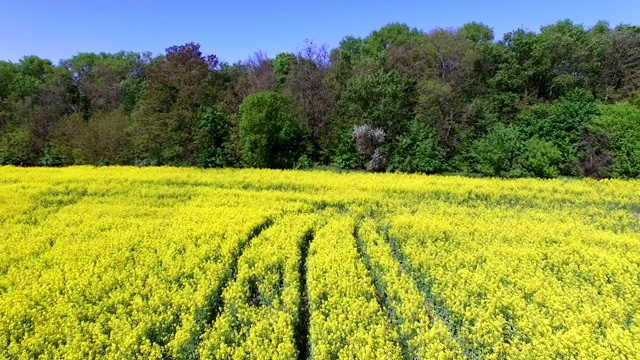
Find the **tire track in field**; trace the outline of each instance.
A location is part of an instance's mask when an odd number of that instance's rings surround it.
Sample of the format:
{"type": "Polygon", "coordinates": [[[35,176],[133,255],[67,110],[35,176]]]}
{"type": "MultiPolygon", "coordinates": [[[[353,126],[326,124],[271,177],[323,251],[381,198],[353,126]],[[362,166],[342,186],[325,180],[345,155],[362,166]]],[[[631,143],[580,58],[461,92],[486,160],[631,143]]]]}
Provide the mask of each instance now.
{"type": "Polygon", "coordinates": [[[437,318],[446,326],[450,335],[459,345],[466,359],[479,359],[477,350],[464,339],[460,337],[458,331],[462,325],[459,321],[449,316],[450,312],[442,300],[433,294],[432,289],[433,284],[429,282],[421,271],[411,266],[397,239],[390,237],[386,228],[379,230],[380,234],[391,248],[394,259],[401,270],[409,275],[418,289],[425,299],[425,310],[430,319],[437,318]]]}
{"type": "MultiPolygon", "coordinates": [[[[356,241],[356,248],[368,272],[376,291],[376,300],[379,306],[389,318],[390,322],[396,329],[400,333],[397,321],[396,311],[390,304],[388,297],[388,295],[385,290],[386,286],[373,268],[371,258],[368,253],[366,253],[362,239],[359,235],[361,219],[353,229],[353,237],[356,241]]],[[[401,338],[399,343],[402,353],[404,359],[412,359],[406,340],[401,338]]]]}
{"type": "Polygon", "coordinates": [[[309,247],[315,236],[313,230],[310,230],[305,236],[301,243],[300,252],[299,268],[300,298],[300,305],[298,317],[298,322],[296,332],[296,338],[298,354],[298,360],[304,360],[309,358],[310,352],[309,332],[310,320],[310,312],[308,291],[307,282],[307,262],[309,247]]]}
{"type": "Polygon", "coordinates": [[[207,317],[206,323],[214,323],[217,317],[224,307],[224,303],[222,297],[223,290],[228,286],[228,284],[236,280],[239,260],[244,252],[249,246],[252,240],[256,238],[265,230],[272,226],[275,221],[271,218],[267,218],[259,225],[253,228],[246,240],[240,246],[238,251],[232,259],[232,264],[227,276],[214,294],[210,298],[209,305],[209,309],[211,309],[211,313],[207,317]],[[216,306],[217,303],[220,306],[216,306]]]}
{"type": "MultiPolygon", "coordinates": [[[[204,332],[207,325],[214,323],[224,308],[224,302],[222,297],[222,293],[229,283],[234,282],[237,276],[239,258],[249,246],[253,239],[257,238],[262,232],[272,226],[274,221],[270,216],[252,229],[245,241],[239,244],[238,250],[233,256],[230,262],[231,264],[227,272],[227,275],[218,286],[209,293],[204,306],[196,310],[196,325],[194,331],[189,331],[188,340],[178,347],[176,352],[182,354],[188,358],[198,359],[197,350],[200,338],[204,332]]],[[[170,358],[172,357],[168,354],[164,354],[170,358]]]]}
{"type": "MultiPolygon", "coordinates": [[[[26,233],[22,235],[20,241],[4,242],[0,242],[0,251],[6,254],[2,262],[0,262],[0,276],[6,275],[11,267],[18,267],[26,260],[40,256],[53,248],[57,240],[54,236],[48,236],[40,240],[40,242],[36,242],[31,234],[40,230],[40,226],[45,223],[50,218],[63,209],[78,203],[87,195],[87,189],[83,187],[59,186],[51,186],[29,198],[30,206],[23,212],[10,221],[15,224],[21,224],[26,227],[26,233]],[[23,252],[13,250],[22,246],[23,242],[29,244],[29,251],[23,252]]],[[[10,225],[8,220],[1,220],[0,227],[6,225],[8,228],[10,225]]]]}

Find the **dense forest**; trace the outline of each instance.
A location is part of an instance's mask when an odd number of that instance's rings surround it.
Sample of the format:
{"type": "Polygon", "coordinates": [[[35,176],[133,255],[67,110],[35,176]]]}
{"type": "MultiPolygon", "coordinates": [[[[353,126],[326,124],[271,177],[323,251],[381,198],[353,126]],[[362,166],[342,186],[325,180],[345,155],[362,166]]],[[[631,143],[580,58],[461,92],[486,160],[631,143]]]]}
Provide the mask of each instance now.
{"type": "Polygon", "coordinates": [[[311,168],[329,166],[333,168],[432,173],[458,173],[508,177],[532,176],[539,177],[574,176],[640,178],[640,26],[598,23],[589,28],[566,19],[534,32],[518,29],[497,40],[491,27],[474,22],[455,29],[436,29],[426,32],[398,23],[389,24],[363,38],[345,37],[334,50],[308,41],[295,53],[282,53],[270,58],[260,51],[241,63],[229,64],[201,52],[198,43],[169,47],[163,55],[153,56],[149,53],[81,53],[56,65],[36,56],[27,56],[16,63],[0,61],[0,163],[25,166],[106,165],[112,164],[223,167],[311,168]]]}

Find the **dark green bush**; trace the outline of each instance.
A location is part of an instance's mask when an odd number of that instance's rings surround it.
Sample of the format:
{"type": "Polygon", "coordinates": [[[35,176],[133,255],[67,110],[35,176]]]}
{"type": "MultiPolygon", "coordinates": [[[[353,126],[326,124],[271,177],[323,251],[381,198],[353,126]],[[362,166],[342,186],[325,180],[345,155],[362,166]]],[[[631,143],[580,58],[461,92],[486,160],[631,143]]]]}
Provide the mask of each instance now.
{"type": "Polygon", "coordinates": [[[609,167],[609,172],[612,177],[632,178],[636,178],[640,177],[640,109],[629,103],[617,103],[610,105],[604,105],[600,107],[601,114],[593,119],[593,123],[589,130],[597,134],[603,135],[607,140],[607,147],[606,152],[613,157],[613,162],[609,167]]]}
{"type": "Polygon", "coordinates": [[[232,164],[230,146],[228,140],[231,128],[230,122],[226,113],[216,108],[207,107],[202,110],[198,117],[198,130],[196,135],[197,157],[196,162],[199,167],[208,168],[229,166],[232,164]]]}
{"type": "Polygon", "coordinates": [[[240,126],[240,133],[242,145],[242,154],[243,160],[247,166],[263,168],[292,168],[298,158],[303,135],[303,128],[297,121],[291,100],[285,96],[274,92],[263,92],[248,95],[240,106],[241,121],[240,126]]]}
{"type": "Polygon", "coordinates": [[[392,171],[429,173],[436,173],[444,170],[446,165],[444,159],[444,151],[438,146],[435,131],[428,125],[415,120],[410,123],[410,128],[408,133],[399,137],[395,142],[386,147],[385,151],[390,154],[389,159],[388,171],[392,171]]]}
{"type": "Polygon", "coordinates": [[[522,135],[515,126],[506,126],[501,124],[497,124],[490,128],[489,132],[484,136],[474,141],[470,148],[468,158],[468,167],[471,172],[477,172],[489,176],[512,177],[521,175],[519,166],[519,157],[523,148],[523,144],[522,135]]]}
{"type": "Polygon", "coordinates": [[[560,151],[550,142],[542,140],[536,137],[532,137],[523,144],[522,154],[517,161],[523,175],[544,178],[553,178],[559,176],[559,171],[558,167],[562,159],[560,151]]]}
{"type": "Polygon", "coordinates": [[[518,121],[526,138],[537,137],[541,140],[551,142],[561,154],[561,160],[558,166],[559,174],[571,176],[582,175],[583,171],[579,165],[581,161],[586,155],[585,145],[582,138],[582,134],[599,111],[598,105],[591,94],[583,90],[575,90],[551,104],[534,105],[530,111],[519,116],[518,121]]]}
{"type": "Polygon", "coordinates": [[[37,152],[33,140],[29,131],[21,127],[16,128],[5,132],[0,139],[0,165],[33,165],[37,163],[37,152]]]}
{"type": "Polygon", "coordinates": [[[340,142],[332,159],[332,163],[339,168],[344,169],[355,169],[364,168],[366,161],[364,155],[358,152],[356,143],[353,137],[353,130],[349,129],[349,130],[344,131],[341,137],[340,142]]]}

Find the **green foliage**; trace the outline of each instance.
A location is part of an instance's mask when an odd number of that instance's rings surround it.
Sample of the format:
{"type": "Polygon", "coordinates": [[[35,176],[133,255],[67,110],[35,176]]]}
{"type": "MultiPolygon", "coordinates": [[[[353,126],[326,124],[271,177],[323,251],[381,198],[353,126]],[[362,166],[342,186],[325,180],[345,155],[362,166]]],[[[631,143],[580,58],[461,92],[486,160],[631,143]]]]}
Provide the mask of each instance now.
{"type": "Polygon", "coordinates": [[[581,175],[581,170],[578,165],[580,161],[585,155],[585,150],[581,135],[584,129],[588,127],[592,120],[599,112],[598,106],[592,95],[583,90],[575,90],[550,105],[546,104],[533,106],[529,114],[522,114],[519,118],[519,124],[523,127],[525,135],[529,137],[537,136],[542,140],[551,142],[560,152],[562,160],[559,165],[560,174],[572,176],[581,175]]]}
{"type": "Polygon", "coordinates": [[[51,61],[40,58],[36,56],[26,56],[15,64],[8,62],[0,61],[0,129],[3,124],[3,118],[10,118],[19,103],[37,94],[45,89],[46,82],[49,81],[55,69],[51,61]]]}
{"type": "Polygon", "coordinates": [[[44,88],[44,85],[50,75],[54,72],[54,68],[50,60],[42,59],[36,56],[26,56],[16,64],[16,76],[14,79],[14,92],[17,97],[23,99],[31,95],[33,95],[44,88]]]}
{"type": "Polygon", "coordinates": [[[640,109],[640,91],[636,91],[628,98],[627,102],[631,105],[639,109],[640,109]]]}
{"type": "Polygon", "coordinates": [[[458,151],[464,133],[468,131],[474,124],[476,116],[476,107],[475,100],[470,101],[469,95],[474,88],[478,87],[477,76],[473,73],[476,61],[478,44],[469,39],[467,35],[461,30],[443,29],[435,29],[427,34],[421,44],[409,50],[408,57],[415,58],[413,66],[409,63],[404,66],[406,71],[413,75],[416,79],[415,91],[416,95],[415,116],[421,121],[425,122],[435,130],[438,146],[445,150],[445,156],[448,160],[458,151]]]}
{"type": "Polygon", "coordinates": [[[600,108],[600,114],[593,119],[593,123],[590,130],[604,135],[608,141],[608,153],[613,157],[614,161],[610,168],[611,175],[615,177],[630,178],[636,178],[640,177],[640,109],[629,103],[619,103],[610,105],[602,105],[600,108]]]}
{"type": "Polygon", "coordinates": [[[310,158],[306,155],[302,155],[296,162],[294,166],[294,169],[311,169],[317,166],[317,164],[310,158]]]}
{"type": "Polygon", "coordinates": [[[558,167],[562,159],[560,151],[550,142],[542,140],[536,137],[532,137],[523,144],[522,155],[519,157],[517,166],[521,167],[522,175],[544,178],[556,178],[559,174],[558,167]]]}
{"type": "Polygon", "coordinates": [[[433,128],[421,122],[415,120],[411,122],[409,130],[406,134],[401,136],[393,143],[388,145],[385,150],[389,154],[389,164],[387,169],[390,171],[430,173],[437,173],[442,171],[447,167],[444,158],[444,151],[438,146],[435,132],[433,128]]]}
{"type": "Polygon", "coordinates": [[[61,117],[58,122],[54,125],[48,142],[45,147],[45,153],[40,162],[46,164],[51,163],[63,165],[77,165],[86,164],[85,155],[85,144],[88,140],[87,131],[87,123],[79,112],[61,117]]]}
{"type": "Polygon", "coordinates": [[[15,65],[9,62],[4,61],[0,61],[0,100],[9,97],[13,93],[12,84],[15,76],[16,70],[15,65]]]}
{"type": "Polygon", "coordinates": [[[196,142],[198,148],[197,161],[197,166],[205,168],[230,166],[232,162],[228,141],[231,127],[227,114],[216,108],[206,107],[200,113],[198,119],[198,132],[196,142]]]}
{"type": "Polygon", "coordinates": [[[562,159],[560,151],[551,142],[542,140],[535,136],[527,139],[520,128],[513,125],[507,126],[499,124],[493,126],[486,135],[474,141],[470,148],[468,157],[467,170],[473,172],[478,172],[484,175],[504,177],[520,177],[527,176],[545,178],[553,178],[559,176],[559,166],[562,159]]]}
{"type": "Polygon", "coordinates": [[[359,153],[357,149],[356,143],[353,137],[353,129],[348,129],[342,133],[336,152],[332,159],[332,163],[339,168],[344,169],[360,169],[364,168],[366,161],[363,154],[359,153]]]}
{"type": "Polygon", "coordinates": [[[413,113],[413,87],[412,81],[395,70],[387,72],[381,70],[371,74],[364,74],[356,76],[350,81],[347,87],[341,94],[339,102],[345,118],[352,119],[359,124],[368,124],[373,127],[383,129],[389,137],[394,138],[404,132],[413,113]]]}
{"type": "Polygon", "coordinates": [[[486,135],[474,141],[470,148],[468,167],[471,172],[478,172],[484,175],[490,176],[511,177],[521,175],[518,168],[518,161],[523,146],[522,135],[516,127],[499,124],[491,128],[486,135]]]}
{"type": "Polygon", "coordinates": [[[589,61],[589,54],[586,52],[590,47],[587,40],[588,34],[582,25],[575,24],[569,19],[560,21],[555,24],[542,27],[536,47],[542,59],[544,59],[544,65],[549,71],[549,82],[545,84],[548,88],[544,89],[547,93],[549,99],[557,98],[573,90],[584,87],[585,77],[585,72],[584,65],[589,61]]]}
{"type": "Polygon", "coordinates": [[[416,28],[410,28],[407,24],[401,23],[391,23],[384,26],[380,29],[371,33],[363,42],[362,50],[365,55],[372,56],[385,50],[392,46],[418,43],[422,38],[423,33],[416,28]]]}
{"type": "Polygon", "coordinates": [[[46,166],[53,166],[51,167],[61,166],[65,165],[63,161],[63,155],[58,148],[50,143],[46,143],[44,150],[44,154],[40,160],[41,165],[46,166]]]}
{"type": "Polygon", "coordinates": [[[475,22],[471,22],[462,26],[461,30],[466,36],[470,40],[475,43],[480,44],[488,43],[494,41],[494,33],[493,29],[487,26],[482,23],[475,22]]]}
{"type": "Polygon", "coordinates": [[[148,87],[143,100],[134,115],[135,123],[135,134],[136,156],[141,163],[176,165],[193,165],[197,163],[198,114],[201,108],[212,105],[217,95],[217,87],[212,76],[213,69],[217,67],[217,58],[213,55],[203,55],[198,44],[190,43],[166,49],[166,56],[158,59],[148,71],[148,87]]]}
{"type": "Polygon", "coordinates": [[[263,92],[248,95],[240,106],[241,121],[240,126],[240,133],[242,144],[242,156],[245,163],[250,167],[269,168],[291,168],[297,159],[303,134],[303,129],[297,120],[291,100],[285,96],[274,92],[263,92]]]}
{"type": "Polygon", "coordinates": [[[34,146],[33,140],[29,131],[21,127],[17,127],[4,133],[0,139],[0,165],[29,165],[35,163],[36,153],[34,146]]]}
{"type": "Polygon", "coordinates": [[[65,116],[54,126],[49,144],[47,143],[41,163],[48,166],[90,164],[96,165],[101,164],[133,164],[133,144],[130,136],[131,124],[129,117],[119,110],[94,114],[91,118],[85,121],[79,113],[65,116]]]}
{"type": "Polygon", "coordinates": [[[272,62],[273,69],[275,73],[278,78],[278,84],[283,85],[286,81],[289,74],[291,70],[292,65],[296,62],[296,56],[291,53],[279,53],[272,62]]]}
{"type": "Polygon", "coordinates": [[[331,59],[333,63],[330,69],[326,80],[336,89],[341,90],[345,88],[351,78],[354,74],[355,66],[359,61],[363,42],[361,38],[356,38],[352,36],[348,36],[340,41],[338,48],[334,49],[331,54],[331,59]]]}
{"type": "Polygon", "coordinates": [[[87,163],[96,165],[115,164],[125,164],[129,165],[133,163],[133,146],[130,135],[131,131],[131,120],[122,110],[114,110],[95,114],[86,123],[87,128],[85,137],[82,139],[85,157],[87,163]]]}

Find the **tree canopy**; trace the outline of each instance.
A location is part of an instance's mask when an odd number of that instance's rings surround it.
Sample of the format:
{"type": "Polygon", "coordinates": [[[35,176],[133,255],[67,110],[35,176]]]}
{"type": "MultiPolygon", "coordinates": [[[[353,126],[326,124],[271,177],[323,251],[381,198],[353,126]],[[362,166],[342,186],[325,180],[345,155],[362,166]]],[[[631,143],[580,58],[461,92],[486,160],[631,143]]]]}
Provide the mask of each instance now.
{"type": "Polygon", "coordinates": [[[224,166],[248,166],[281,168],[327,166],[372,170],[370,155],[357,150],[369,132],[354,129],[369,129],[385,140],[375,150],[378,171],[480,174],[490,176],[579,176],[640,178],[638,130],[640,102],[640,26],[624,24],[613,27],[603,20],[590,27],[567,19],[541,27],[539,31],[516,29],[498,37],[488,25],[473,21],[456,28],[437,28],[426,31],[401,23],[390,23],[362,38],[347,36],[334,49],[307,41],[296,52],[284,52],[270,58],[260,50],[244,61],[233,64],[221,62],[214,54],[203,54],[196,42],[169,47],[164,54],[136,53],[80,53],[57,64],[37,56],[26,56],[17,62],[0,61],[0,163],[27,166],[60,166],[76,164],[119,164],[217,167],[224,166]]]}

